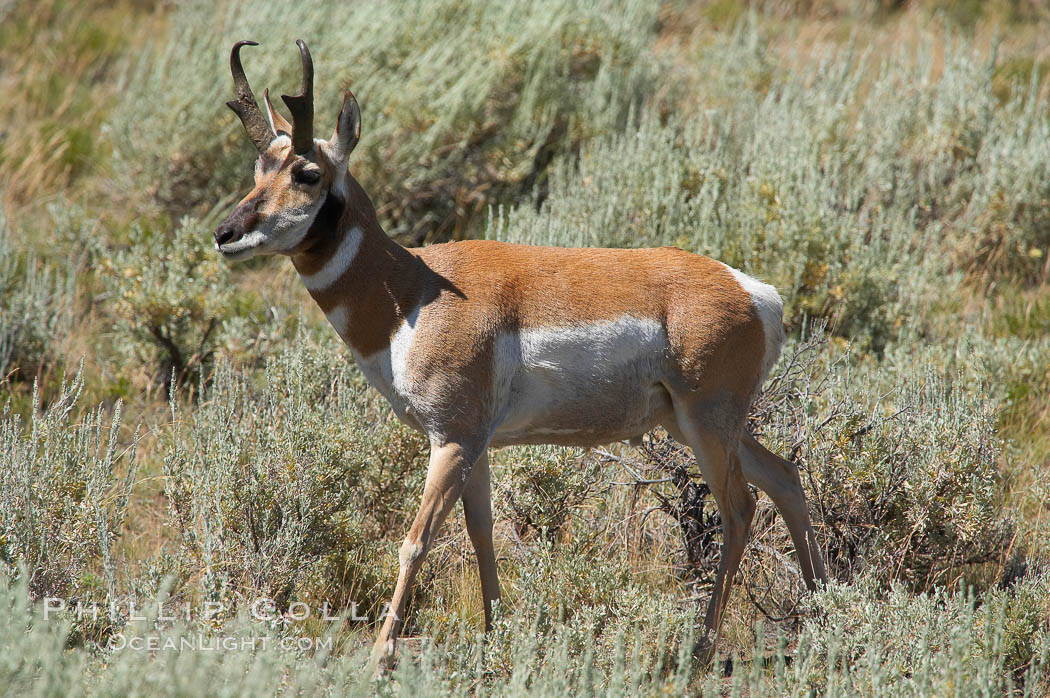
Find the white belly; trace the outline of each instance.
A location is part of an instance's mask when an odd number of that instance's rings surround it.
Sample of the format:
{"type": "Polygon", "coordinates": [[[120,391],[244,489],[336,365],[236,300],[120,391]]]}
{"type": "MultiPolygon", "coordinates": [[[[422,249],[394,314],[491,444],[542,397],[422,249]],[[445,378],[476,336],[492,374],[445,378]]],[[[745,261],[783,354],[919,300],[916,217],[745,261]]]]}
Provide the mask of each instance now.
{"type": "Polygon", "coordinates": [[[667,336],[662,324],[654,320],[625,316],[617,320],[565,328],[536,328],[500,335],[496,348],[496,400],[500,408],[493,440],[494,444],[513,443],[599,443],[641,434],[654,426],[660,415],[670,408],[669,398],[661,382],[664,375],[668,348],[667,336]]]}

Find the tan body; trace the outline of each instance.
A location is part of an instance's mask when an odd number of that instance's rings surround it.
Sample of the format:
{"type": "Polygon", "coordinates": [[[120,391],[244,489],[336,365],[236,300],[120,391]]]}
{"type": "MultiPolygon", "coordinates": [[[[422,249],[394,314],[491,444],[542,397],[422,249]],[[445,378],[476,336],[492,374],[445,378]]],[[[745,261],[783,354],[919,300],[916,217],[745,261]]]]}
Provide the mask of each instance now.
{"type": "Polygon", "coordinates": [[[746,541],[755,504],[745,481],[766,490],[781,511],[793,537],[808,586],[825,578],[796,468],[765,449],[744,430],[750,404],[777,357],[783,340],[780,299],[775,290],[711,259],[672,248],[645,250],[573,249],[522,246],[488,241],[469,241],[409,250],[396,245],[383,233],[367,195],[345,169],[359,130],[359,111],[349,94],[332,141],[311,141],[286,135],[292,127],[266,103],[276,134],[269,142],[242,116],[261,153],[254,188],[216,232],[217,249],[232,259],[267,251],[290,255],[308,290],[353,353],[367,379],[388,399],[399,418],[428,435],[433,448],[421,507],[400,551],[401,568],[389,615],[376,643],[381,661],[392,657],[411,585],[436,534],[457,500],[462,500],[468,532],[478,555],[487,626],[499,592],[493,543],[487,448],[512,444],[594,445],[635,438],[658,425],[692,448],[721,513],[724,527],[723,556],[705,620],[710,648],[746,541]],[[302,171],[319,173],[300,182],[302,171]]]}

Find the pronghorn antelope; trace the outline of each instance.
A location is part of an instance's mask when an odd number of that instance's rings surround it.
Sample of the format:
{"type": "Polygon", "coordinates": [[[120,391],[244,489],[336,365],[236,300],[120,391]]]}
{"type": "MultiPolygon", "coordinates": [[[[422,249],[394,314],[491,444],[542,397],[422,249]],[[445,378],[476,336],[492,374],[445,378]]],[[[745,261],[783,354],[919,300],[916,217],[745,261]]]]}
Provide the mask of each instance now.
{"type": "Polygon", "coordinates": [[[399,418],[428,436],[432,448],[420,509],[400,549],[400,570],[388,615],[375,643],[378,658],[391,659],[413,581],[440,527],[458,500],[462,500],[467,531],[477,554],[487,629],[499,590],[492,536],[488,447],[515,444],[595,445],[639,437],[658,425],[692,448],[721,513],[724,529],[723,553],[706,615],[702,648],[712,649],[728,593],[744,549],[755,507],[747,481],[766,491],[786,519],[809,588],[825,577],[796,466],[765,449],[744,427],[751,402],[778,357],[784,340],[781,299],[775,289],[712,259],[676,249],[567,249],[471,240],[407,250],[386,237],[367,194],[348,171],[348,160],[360,136],[360,111],[354,96],[347,90],[331,139],[313,138],[313,68],[308,48],[299,40],[303,74],[300,95],[282,97],[293,119],[285,120],[264,92],[265,117],[246,80],[238,52],[251,41],[236,42],[230,57],[237,98],[229,102],[258,150],[254,187],[214,232],[216,249],[231,261],[271,252],[289,256],[309,292],[353,354],[368,382],[384,395],[399,418]]]}

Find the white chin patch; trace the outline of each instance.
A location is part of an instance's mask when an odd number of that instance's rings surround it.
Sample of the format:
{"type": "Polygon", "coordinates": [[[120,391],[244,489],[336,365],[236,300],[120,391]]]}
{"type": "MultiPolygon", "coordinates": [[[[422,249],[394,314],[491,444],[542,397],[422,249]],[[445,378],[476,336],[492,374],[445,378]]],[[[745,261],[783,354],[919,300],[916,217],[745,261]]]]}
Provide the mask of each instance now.
{"type": "Polygon", "coordinates": [[[260,251],[265,241],[265,236],[259,231],[251,231],[240,239],[234,242],[222,245],[216,245],[217,250],[228,260],[237,260],[250,258],[260,251]]]}

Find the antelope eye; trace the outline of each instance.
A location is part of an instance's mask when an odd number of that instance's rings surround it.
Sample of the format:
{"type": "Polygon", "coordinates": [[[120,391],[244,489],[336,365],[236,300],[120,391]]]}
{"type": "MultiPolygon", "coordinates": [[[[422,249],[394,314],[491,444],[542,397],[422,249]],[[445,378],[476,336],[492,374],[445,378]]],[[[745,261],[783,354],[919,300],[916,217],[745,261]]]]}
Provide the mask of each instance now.
{"type": "Polygon", "coordinates": [[[292,179],[297,183],[309,185],[315,184],[321,179],[321,173],[315,170],[297,170],[292,172],[292,179]]]}

